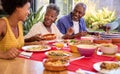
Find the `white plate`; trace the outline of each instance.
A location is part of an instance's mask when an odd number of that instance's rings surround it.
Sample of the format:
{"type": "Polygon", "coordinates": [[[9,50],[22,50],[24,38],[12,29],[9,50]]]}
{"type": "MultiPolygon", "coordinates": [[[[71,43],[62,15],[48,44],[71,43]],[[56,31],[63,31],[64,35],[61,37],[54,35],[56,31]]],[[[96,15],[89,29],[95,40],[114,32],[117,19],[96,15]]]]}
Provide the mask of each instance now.
{"type": "Polygon", "coordinates": [[[101,34],[101,37],[106,38],[120,38],[120,33],[116,33],[104,34],[105,33],[101,34]]]}
{"type": "Polygon", "coordinates": [[[120,38],[120,36],[102,36],[100,37],[107,38],[120,38]]]}
{"type": "Polygon", "coordinates": [[[119,74],[120,72],[120,68],[116,69],[108,70],[101,70],[100,65],[104,62],[112,63],[116,63],[118,62],[110,61],[105,61],[101,62],[98,62],[93,65],[93,68],[97,71],[104,74],[119,74]]]}
{"type": "Polygon", "coordinates": [[[32,50],[34,49],[30,50],[32,48],[37,48],[38,46],[38,48],[42,46],[40,45],[30,45],[28,46],[24,46],[21,48],[25,51],[38,52],[50,50],[50,47],[49,46],[45,46],[47,47],[42,49],[38,49],[32,50]]]}

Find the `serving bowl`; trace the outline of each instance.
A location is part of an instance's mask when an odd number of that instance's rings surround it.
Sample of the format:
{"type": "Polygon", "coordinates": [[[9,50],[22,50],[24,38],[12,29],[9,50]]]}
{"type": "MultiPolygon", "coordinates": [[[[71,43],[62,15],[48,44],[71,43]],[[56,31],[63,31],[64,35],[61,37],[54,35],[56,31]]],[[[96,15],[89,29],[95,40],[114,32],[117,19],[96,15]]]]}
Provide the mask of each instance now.
{"type": "Polygon", "coordinates": [[[117,53],[118,50],[118,46],[110,43],[105,44],[107,43],[104,43],[99,46],[99,47],[102,53],[103,51],[103,54],[113,54],[117,53]]]}
{"type": "Polygon", "coordinates": [[[74,45],[70,44],[69,46],[72,52],[74,53],[78,53],[78,51],[76,45],[74,45]]]}
{"type": "Polygon", "coordinates": [[[112,39],[112,43],[120,43],[120,38],[110,38],[112,39]]]}
{"type": "Polygon", "coordinates": [[[93,42],[93,41],[95,38],[91,36],[85,37],[87,36],[83,36],[82,35],[81,40],[88,40],[92,42],[93,42]]]}
{"type": "Polygon", "coordinates": [[[78,52],[79,52],[81,56],[86,56],[87,57],[92,56],[95,52],[97,48],[97,46],[96,45],[92,45],[91,43],[91,45],[87,44],[80,44],[82,45],[77,45],[78,52]]]}
{"type": "Polygon", "coordinates": [[[78,53],[77,46],[78,45],[80,44],[80,41],[77,41],[69,43],[69,46],[71,50],[71,52],[76,53],[78,53]]]}
{"type": "Polygon", "coordinates": [[[94,44],[90,41],[92,40],[77,40],[77,41],[69,43],[70,48],[73,53],[78,53],[77,45],[86,44],[94,44]]]}
{"type": "Polygon", "coordinates": [[[109,39],[97,38],[99,39],[94,39],[93,42],[98,44],[105,43],[112,43],[112,41],[113,40],[109,39]]]}

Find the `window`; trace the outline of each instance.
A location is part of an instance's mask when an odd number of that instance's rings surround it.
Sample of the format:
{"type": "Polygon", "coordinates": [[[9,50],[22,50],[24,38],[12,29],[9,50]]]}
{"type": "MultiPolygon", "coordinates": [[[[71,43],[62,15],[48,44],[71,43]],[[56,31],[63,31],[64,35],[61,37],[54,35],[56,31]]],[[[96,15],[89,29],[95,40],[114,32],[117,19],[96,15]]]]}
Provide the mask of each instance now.
{"type": "Polygon", "coordinates": [[[45,10],[47,5],[49,4],[49,0],[36,0],[36,10],[37,10],[42,6],[44,5],[43,12],[45,10]]]}
{"type": "Polygon", "coordinates": [[[1,3],[1,0],[0,1],[0,17],[2,17],[6,15],[7,14],[3,11],[1,3]]]}
{"type": "Polygon", "coordinates": [[[71,12],[73,4],[73,0],[56,0],[56,2],[55,2],[60,8],[60,15],[58,16],[62,16],[68,14],[70,12],[71,12]]]}

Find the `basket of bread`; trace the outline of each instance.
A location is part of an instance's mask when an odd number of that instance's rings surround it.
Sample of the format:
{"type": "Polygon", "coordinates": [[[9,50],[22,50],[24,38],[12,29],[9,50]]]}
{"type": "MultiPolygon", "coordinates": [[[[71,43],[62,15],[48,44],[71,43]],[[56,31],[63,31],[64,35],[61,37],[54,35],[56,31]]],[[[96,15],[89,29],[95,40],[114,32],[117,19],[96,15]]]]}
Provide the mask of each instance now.
{"type": "Polygon", "coordinates": [[[61,71],[66,70],[66,69],[69,64],[69,62],[67,60],[63,59],[47,59],[45,60],[44,60],[43,64],[45,69],[47,70],[54,71],[61,71]]]}
{"type": "Polygon", "coordinates": [[[41,39],[44,40],[52,40],[56,39],[56,35],[54,34],[45,34],[41,36],[41,39]]]}

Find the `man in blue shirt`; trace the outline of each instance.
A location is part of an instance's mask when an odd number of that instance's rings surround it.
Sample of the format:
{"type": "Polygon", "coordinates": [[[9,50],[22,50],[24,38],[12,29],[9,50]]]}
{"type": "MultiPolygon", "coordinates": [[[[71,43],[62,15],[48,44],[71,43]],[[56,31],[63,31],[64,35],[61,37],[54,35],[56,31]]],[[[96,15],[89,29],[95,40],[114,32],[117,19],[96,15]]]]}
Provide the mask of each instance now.
{"type": "Polygon", "coordinates": [[[66,34],[68,33],[69,36],[71,33],[72,38],[83,36],[87,34],[86,24],[83,18],[82,18],[85,14],[86,9],[86,5],[83,3],[80,3],[76,4],[76,5],[72,12],[69,14],[60,18],[57,23],[57,26],[61,33],[66,34]]]}

